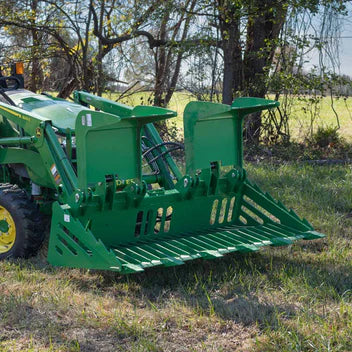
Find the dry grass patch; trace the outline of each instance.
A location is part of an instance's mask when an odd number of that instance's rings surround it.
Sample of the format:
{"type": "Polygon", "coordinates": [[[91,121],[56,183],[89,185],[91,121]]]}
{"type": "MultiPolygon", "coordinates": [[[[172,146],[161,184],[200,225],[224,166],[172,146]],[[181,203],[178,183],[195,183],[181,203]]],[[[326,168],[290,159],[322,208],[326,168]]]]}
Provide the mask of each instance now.
{"type": "Polygon", "coordinates": [[[44,268],[38,269],[23,262],[2,264],[4,268],[0,286],[0,310],[2,335],[0,341],[0,345],[3,350],[16,351],[36,350],[41,351],[124,351],[128,350],[143,351],[226,351],[235,350],[254,335],[255,329],[231,322],[225,323],[214,314],[197,314],[197,309],[170,292],[165,293],[161,287],[145,290],[135,282],[128,283],[116,275],[75,270],[44,268]]]}

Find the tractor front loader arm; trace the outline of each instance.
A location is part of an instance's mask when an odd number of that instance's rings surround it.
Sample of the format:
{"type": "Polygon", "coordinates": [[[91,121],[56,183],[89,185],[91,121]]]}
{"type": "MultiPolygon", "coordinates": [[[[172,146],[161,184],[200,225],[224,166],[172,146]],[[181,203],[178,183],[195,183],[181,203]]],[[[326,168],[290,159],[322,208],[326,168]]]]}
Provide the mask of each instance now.
{"type": "Polygon", "coordinates": [[[0,146],[11,146],[0,150],[0,159],[2,164],[22,163],[33,171],[28,174],[40,174],[40,178],[34,176],[33,181],[42,186],[56,188],[59,192],[60,198],[64,201],[68,201],[74,192],[77,191],[77,178],[73,169],[56,136],[50,120],[32,112],[25,111],[19,108],[0,103],[0,114],[4,117],[18,126],[22,129],[25,135],[16,137],[6,138],[0,138],[0,146]],[[26,145],[27,149],[22,146],[26,145]]]}

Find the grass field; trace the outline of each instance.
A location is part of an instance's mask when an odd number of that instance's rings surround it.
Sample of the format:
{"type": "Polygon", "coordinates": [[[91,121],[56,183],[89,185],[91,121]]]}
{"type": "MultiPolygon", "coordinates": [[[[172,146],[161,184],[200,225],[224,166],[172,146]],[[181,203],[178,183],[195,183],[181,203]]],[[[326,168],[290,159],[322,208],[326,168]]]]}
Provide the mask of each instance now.
{"type": "Polygon", "coordinates": [[[212,351],[352,351],[352,172],[349,166],[311,166],[300,164],[290,164],[278,166],[249,164],[247,169],[251,179],[310,221],[318,231],[326,233],[326,238],[309,242],[301,241],[288,247],[267,248],[252,254],[232,254],[216,260],[191,262],[184,266],[169,268],[156,268],[137,275],[123,276],[114,273],[54,268],[45,263],[46,248],[42,249],[38,257],[28,260],[0,262],[0,351],[212,351]]]}
{"type": "MultiPolygon", "coordinates": [[[[338,124],[334,109],[338,116],[340,126],[339,131],[339,135],[349,141],[352,141],[352,96],[346,99],[342,98],[334,98],[332,102],[330,97],[323,97],[317,107],[317,117],[314,118],[314,126],[315,130],[318,126],[325,127],[337,127],[338,124]]],[[[292,98],[293,102],[290,115],[289,126],[292,138],[299,141],[307,136],[311,122],[313,108],[306,102],[310,97],[306,96],[298,98],[299,97],[292,98]]],[[[175,92],[169,106],[170,109],[177,111],[178,115],[174,120],[181,133],[183,130],[183,119],[182,119],[184,108],[187,103],[196,99],[188,93],[184,92],[175,92]]],[[[150,105],[148,101],[152,95],[149,91],[144,93],[137,93],[122,100],[123,103],[133,106],[141,104],[150,105]]],[[[107,94],[106,97],[115,100],[119,96],[116,94],[107,94]]],[[[272,95],[268,98],[274,98],[272,95]]]]}

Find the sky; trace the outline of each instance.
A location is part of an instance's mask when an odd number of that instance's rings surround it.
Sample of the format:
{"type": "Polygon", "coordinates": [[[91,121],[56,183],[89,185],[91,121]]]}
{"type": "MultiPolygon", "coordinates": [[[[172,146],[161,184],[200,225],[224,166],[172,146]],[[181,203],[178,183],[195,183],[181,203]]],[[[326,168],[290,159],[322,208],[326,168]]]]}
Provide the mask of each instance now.
{"type": "Polygon", "coordinates": [[[345,21],[344,27],[342,33],[341,31],[340,48],[341,48],[340,57],[341,66],[340,68],[341,74],[346,74],[352,77],[352,23],[345,21]]]}
{"type": "MultiPolygon", "coordinates": [[[[350,76],[352,79],[352,20],[350,16],[352,13],[352,4],[348,4],[347,7],[348,16],[340,16],[340,31],[336,34],[337,36],[335,40],[339,42],[338,46],[339,50],[336,53],[335,58],[335,62],[337,57],[340,64],[339,68],[335,66],[335,73],[343,75],[344,74],[350,76]]],[[[305,67],[308,71],[315,66],[319,66],[319,56],[317,50],[313,50],[309,55],[308,53],[307,62],[305,65],[305,67]]],[[[331,67],[329,64],[329,59],[325,62],[331,67]]],[[[320,26],[316,25],[317,29],[320,26]]],[[[335,39],[333,36],[332,38],[334,41],[335,39]]]]}
{"type": "Polygon", "coordinates": [[[352,5],[347,6],[348,11],[348,15],[341,18],[342,23],[340,36],[340,54],[339,52],[340,60],[340,73],[348,75],[352,78],[352,22],[350,16],[352,13],[352,5]]]}

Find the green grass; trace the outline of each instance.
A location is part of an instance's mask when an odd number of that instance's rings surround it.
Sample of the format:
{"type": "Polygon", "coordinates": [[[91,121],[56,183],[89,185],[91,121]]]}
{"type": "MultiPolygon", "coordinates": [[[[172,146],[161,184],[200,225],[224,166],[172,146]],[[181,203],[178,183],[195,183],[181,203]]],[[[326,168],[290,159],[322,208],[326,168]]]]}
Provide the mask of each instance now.
{"type": "MultiPolygon", "coordinates": [[[[337,118],[334,112],[334,108],[337,114],[340,126],[339,131],[340,136],[350,141],[352,137],[352,98],[350,97],[346,99],[342,98],[334,98],[332,102],[330,97],[324,97],[319,104],[317,104],[318,109],[316,118],[314,118],[314,130],[316,130],[318,126],[325,128],[330,127],[338,127],[338,123],[337,118]]],[[[311,121],[312,114],[308,104],[301,100],[294,98],[294,102],[291,113],[289,125],[292,137],[297,140],[300,140],[307,135],[311,121]]],[[[309,99],[309,97],[305,97],[305,99],[309,99]]]]}
{"type": "Polygon", "coordinates": [[[0,351],[258,351],[352,351],[352,217],[352,172],[350,166],[311,166],[299,164],[276,165],[246,165],[250,178],[312,223],[318,231],[326,233],[326,238],[314,241],[300,241],[288,247],[267,248],[256,253],[228,255],[221,259],[205,261],[194,261],[180,267],[152,269],[137,275],[121,276],[116,273],[54,268],[45,263],[45,247],[35,259],[0,263],[0,351]]]}

